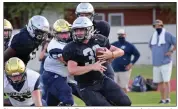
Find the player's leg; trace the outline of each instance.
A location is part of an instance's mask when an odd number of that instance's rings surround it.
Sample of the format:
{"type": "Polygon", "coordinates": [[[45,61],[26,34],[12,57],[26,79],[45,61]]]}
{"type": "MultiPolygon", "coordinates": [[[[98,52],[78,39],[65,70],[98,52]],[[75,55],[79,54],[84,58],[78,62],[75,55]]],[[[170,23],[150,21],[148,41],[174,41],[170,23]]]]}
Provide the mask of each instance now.
{"type": "Polygon", "coordinates": [[[105,97],[112,105],[117,106],[131,106],[131,102],[129,98],[124,92],[120,86],[112,80],[110,78],[106,77],[105,79],[104,77],[102,91],[103,96],[105,96],[105,97]]]}
{"type": "Polygon", "coordinates": [[[111,105],[101,93],[100,94],[101,85],[100,83],[96,83],[94,84],[89,86],[83,87],[79,87],[80,92],[82,99],[85,103],[87,106],[111,106],[111,105]]]}
{"type": "Polygon", "coordinates": [[[131,72],[131,70],[127,71],[121,72],[117,72],[118,79],[118,83],[119,85],[124,91],[126,94],[128,91],[128,86],[131,72]]]}
{"type": "Polygon", "coordinates": [[[105,75],[113,80],[114,80],[114,71],[110,63],[106,63],[105,65],[107,68],[105,72],[104,70],[104,73],[105,75]]]}
{"type": "Polygon", "coordinates": [[[50,85],[53,81],[53,76],[52,76],[48,73],[50,72],[44,71],[42,75],[43,89],[44,93],[43,91],[42,99],[44,99],[46,101],[47,105],[53,106],[57,106],[59,104],[59,100],[48,91],[50,85]]]}
{"type": "Polygon", "coordinates": [[[72,89],[72,94],[81,99],[81,97],[79,93],[79,89],[77,85],[74,83],[68,83],[68,84],[72,89]]]}
{"type": "Polygon", "coordinates": [[[63,104],[60,105],[73,105],[74,103],[72,95],[72,89],[70,87],[67,83],[67,78],[61,77],[61,76],[51,72],[43,72],[46,73],[48,78],[47,77],[45,81],[44,81],[45,77],[43,80],[43,84],[44,83],[45,87],[47,87],[47,99],[46,101],[48,106],[54,105],[54,103],[52,103],[50,99],[55,97],[55,98],[63,104]]]}
{"type": "Polygon", "coordinates": [[[60,102],[60,105],[65,106],[65,105],[68,106],[70,105],[71,107],[74,103],[74,102],[72,94],[72,90],[69,85],[68,86],[66,79],[68,79],[60,76],[59,75],[56,79],[51,85],[49,92],[55,96],[60,102]]]}
{"type": "Polygon", "coordinates": [[[165,98],[164,94],[165,93],[163,79],[161,73],[161,67],[159,66],[153,66],[153,81],[154,83],[158,83],[158,87],[161,95],[161,99],[159,103],[165,103],[166,96],[165,98]]]}
{"type": "Polygon", "coordinates": [[[44,79],[44,82],[47,77],[46,73],[43,73],[47,71],[44,70],[42,74],[40,76],[40,80],[41,84],[40,82],[41,86],[42,92],[42,99],[45,100],[46,100],[47,93],[46,95],[47,91],[46,84],[45,86],[43,81],[44,79]]]}
{"type": "Polygon", "coordinates": [[[51,92],[47,91],[46,94],[46,102],[48,106],[58,106],[60,102],[57,98],[57,97],[54,96],[51,92]]]}
{"type": "Polygon", "coordinates": [[[172,62],[169,62],[171,63],[161,66],[161,73],[163,78],[164,84],[165,88],[164,86],[165,92],[164,96],[166,97],[165,102],[166,103],[170,103],[171,102],[170,99],[170,82],[172,71],[172,62]]]}

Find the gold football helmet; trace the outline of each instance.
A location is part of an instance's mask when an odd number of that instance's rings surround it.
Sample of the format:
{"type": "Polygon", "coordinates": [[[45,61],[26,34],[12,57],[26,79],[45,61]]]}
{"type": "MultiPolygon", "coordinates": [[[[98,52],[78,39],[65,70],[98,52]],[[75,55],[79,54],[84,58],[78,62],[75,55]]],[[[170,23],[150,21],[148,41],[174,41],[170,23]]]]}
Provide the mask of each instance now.
{"type": "Polygon", "coordinates": [[[24,79],[25,73],[26,75],[25,70],[26,68],[24,62],[20,59],[16,57],[13,57],[11,58],[6,62],[5,67],[5,72],[7,77],[10,82],[17,83],[22,82],[24,79]]]}
{"type": "Polygon", "coordinates": [[[58,19],[53,25],[53,35],[56,39],[58,41],[66,42],[70,40],[71,39],[70,34],[71,26],[66,20],[62,19],[58,19]]]}
{"type": "Polygon", "coordinates": [[[4,19],[4,40],[5,40],[9,41],[10,37],[11,39],[12,33],[13,28],[11,24],[8,20],[4,19]]]}

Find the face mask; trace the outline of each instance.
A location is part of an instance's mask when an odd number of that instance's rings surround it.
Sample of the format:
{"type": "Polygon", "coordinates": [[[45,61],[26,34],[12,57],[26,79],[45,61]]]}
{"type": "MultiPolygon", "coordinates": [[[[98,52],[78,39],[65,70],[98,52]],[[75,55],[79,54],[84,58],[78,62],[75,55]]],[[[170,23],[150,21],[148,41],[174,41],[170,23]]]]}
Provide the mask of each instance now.
{"type": "Polygon", "coordinates": [[[125,37],[119,36],[118,39],[120,42],[125,42],[125,37]]]}
{"type": "Polygon", "coordinates": [[[157,28],[156,30],[158,34],[159,36],[162,31],[162,28],[157,28]]]}

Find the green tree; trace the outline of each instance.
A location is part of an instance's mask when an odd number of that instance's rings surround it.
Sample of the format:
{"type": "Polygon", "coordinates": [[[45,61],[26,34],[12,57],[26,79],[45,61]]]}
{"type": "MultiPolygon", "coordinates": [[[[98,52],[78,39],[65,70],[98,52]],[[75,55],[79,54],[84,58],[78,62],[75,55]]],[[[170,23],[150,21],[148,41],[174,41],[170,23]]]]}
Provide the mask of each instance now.
{"type": "Polygon", "coordinates": [[[160,5],[160,8],[164,11],[162,12],[167,11],[168,12],[168,16],[165,16],[169,22],[173,22],[176,21],[176,10],[177,12],[176,7],[177,7],[176,2],[171,2],[173,3],[168,3],[165,5],[160,5]]]}
{"type": "MultiPolygon", "coordinates": [[[[73,7],[74,6],[73,4],[75,3],[64,3],[60,2],[56,3],[42,2],[43,3],[37,2],[38,3],[32,2],[4,2],[4,17],[11,21],[13,25],[17,25],[17,23],[19,23],[22,27],[22,25],[26,24],[27,20],[34,15],[41,15],[44,11],[45,10],[53,10],[54,12],[54,9],[56,13],[62,13],[66,12],[64,10],[69,7],[73,7]],[[15,18],[20,18],[19,21],[19,22],[16,22],[15,18]]],[[[16,28],[15,26],[14,28],[16,28]]]]}
{"type": "Polygon", "coordinates": [[[176,14],[176,2],[171,2],[173,3],[167,3],[166,5],[164,4],[161,5],[160,3],[159,7],[163,9],[168,10],[173,14],[176,14]]]}

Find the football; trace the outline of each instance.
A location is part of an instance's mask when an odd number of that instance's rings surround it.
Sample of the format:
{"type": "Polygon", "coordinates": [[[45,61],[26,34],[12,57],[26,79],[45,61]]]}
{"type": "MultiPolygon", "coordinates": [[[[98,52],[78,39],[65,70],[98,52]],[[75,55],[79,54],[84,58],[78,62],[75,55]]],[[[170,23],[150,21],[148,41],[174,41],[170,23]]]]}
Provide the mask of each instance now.
{"type": "Polygon", "coordinates": [[[97,62],[99,60],[97,56],[99,56],[103,54],[104,53],[100,53],[100,51],[105,51],[105,49],[103,48],[97,48],[96,50],[96,54],[97,62]]]}

